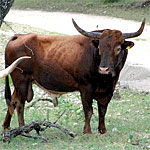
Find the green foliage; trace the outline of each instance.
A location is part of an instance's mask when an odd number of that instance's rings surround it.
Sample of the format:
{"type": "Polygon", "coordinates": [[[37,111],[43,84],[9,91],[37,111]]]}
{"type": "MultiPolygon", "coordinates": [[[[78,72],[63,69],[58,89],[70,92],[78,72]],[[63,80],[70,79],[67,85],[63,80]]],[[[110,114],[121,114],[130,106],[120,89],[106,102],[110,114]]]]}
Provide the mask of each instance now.
{"type": "MultiPolygon", "coordinates": [[[[140,149],[145,148],[150,146],[150,130],[149,126],[150,122],[149,113],[149,104],[150,94],[126,89],[119,90],[122,99],[112,99],[109,105],[108,110],[106,117],[106,126],[109,134],[104,136],[97,133],[98,118],[97,111],[97,106],[95,100],[93,104],[94,110],[93,116],[91,121],[91,125],[93,133],[92,135],[83,135],[82,132],[84,124],[84,115],[81,102],[79,93],[74,93],[65,95],[59,98],[59,106],[54,108],[52,104],[48,102],[40,102],[29,108],[25,107],[25,122],[29,123],[34,120],[42,120],[47,119],[47,114],[49,110],[49,119],[51,122],[55,121],[62,112],[66,110],[65,114],[61,117],[57,124],[58,124],[68,129],[73,132],[79,135],[73,139],[65,135],[55,128],[50,128],[40,134],[50,139],[50,143],[41,143],[41,140],[37,139],[35,140],[26,138],[19,136],[12,139],[8,147],[8,143],[2,143],[2,136],[0,139],[0,149],[31,149],[29,150],[36,149],[73,149],[103,149],[119,150],[126,149],[140,149]],[[115,127],[118,130],[114,130],[115,127]]],[[[3,122],[6,110],[6,106],[4,102],[5,101],[1,101],[0,108],[0,125],[3,122]]],[[[35,95],[34,100],[37,100],[39,98],[45,98],[45,95],[42,90],[35,86],[34,87],[35,95]]],[[[13,117],[11,126],[14,127],[18,126],[17,113],[13,117]]],[[[36,135],[33,131],[31,134],[36,135]]],[[[2,131],[1,127],[0,131],[2,131]]]]}

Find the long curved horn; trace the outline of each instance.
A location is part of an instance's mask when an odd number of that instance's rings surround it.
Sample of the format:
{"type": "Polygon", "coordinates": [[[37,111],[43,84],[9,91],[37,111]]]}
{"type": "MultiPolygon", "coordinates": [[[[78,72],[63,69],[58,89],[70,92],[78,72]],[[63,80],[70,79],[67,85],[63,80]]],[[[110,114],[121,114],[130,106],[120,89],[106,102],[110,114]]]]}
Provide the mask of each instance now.
{"type": "Polygon", "coordinates": [[[22,57],[21,57],[14,61],[10,66],[5,69],[1,71],[0,72],[0,78],[1,78],[5,77],[9,74],[15,69],[17,65],[25,59],[27,59],[32,58],[28,56],[24,56],[22,57]]]}
{"type": "Polygon", "coordinates": [[[88,32],[80,28],[74,20],[72,17],[72,21],[74,26],[77,30],[78,32],[85,36],[93,38],[98,38],[99,39],[102,34],[103,33],[95,32],[88,32]]]}
{"type": "Polygon", "coordinates": [[[123,33],[122,35],[122,39],[126,39],[136,37],[140,35],[141,35],[142,31],[143,32],[145,24],[145,20],[146,20],[144,17],[142,24],[141,22],[141,26],[137,32],[129,33],[123,33]]]}

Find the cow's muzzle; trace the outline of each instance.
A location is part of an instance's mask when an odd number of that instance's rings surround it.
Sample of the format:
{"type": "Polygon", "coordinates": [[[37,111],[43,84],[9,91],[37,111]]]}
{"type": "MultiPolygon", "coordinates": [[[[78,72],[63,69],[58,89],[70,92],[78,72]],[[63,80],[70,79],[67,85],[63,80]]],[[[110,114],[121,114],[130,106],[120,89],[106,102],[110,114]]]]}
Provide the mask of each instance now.
{"type": "Polygon", "coordinates": [[[110,74],[110,68],[108,67],[99,67],[99,73],[104,74],[110,74]]]}
{"type": "Polygon", "coordinates": [[[116,74],[115,71],[112,71],[114,70],[109,67],[99,67],[99,70],[98,70],[100,74],[107,75],[112,75],[113,78],[116,74]]]}

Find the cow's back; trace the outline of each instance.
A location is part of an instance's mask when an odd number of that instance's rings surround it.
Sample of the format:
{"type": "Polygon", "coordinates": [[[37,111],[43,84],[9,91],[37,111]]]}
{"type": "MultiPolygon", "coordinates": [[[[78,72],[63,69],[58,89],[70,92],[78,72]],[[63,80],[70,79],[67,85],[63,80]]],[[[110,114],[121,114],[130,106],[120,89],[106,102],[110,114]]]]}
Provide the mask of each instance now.
{"type": "Polygon", "coordinates": [[[91,70],[93,63],[92,64],[93,58],[93,51],[90,44],[90,39],[80,35],[76,36],[66,36],[48,35],[28,34],[23,35],[16,35],[10,40],[6,49],[6,60],[9,59],[8,65],[17,58],[23,56],[27,55],[32,57],[31,61],[26,61],[19,66],[21,69],[28,73],[28,72],[32,74],[32,78],[42,86],[47,89],[64,92],[78,90],[80,84],[86,82],[86,77],[90,75],[91,70]]]}

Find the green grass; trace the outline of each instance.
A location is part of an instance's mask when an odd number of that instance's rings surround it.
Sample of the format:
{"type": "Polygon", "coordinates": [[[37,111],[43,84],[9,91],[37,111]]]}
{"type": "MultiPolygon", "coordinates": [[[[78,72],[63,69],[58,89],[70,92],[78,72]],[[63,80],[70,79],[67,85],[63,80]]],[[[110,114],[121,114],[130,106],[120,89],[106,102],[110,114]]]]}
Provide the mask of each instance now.
{"type": "MultiPolygon", "coordinates": [[[[25,108],[25,122],[29,123],[34,120],[42,120],[47,119],[47,114],[49,110],[49,119],[51,122],[55,121],[60,114],[62,112],[66,109],[66,113],[62,116],[58,123],[60,125],[68,129],[73,132],[78,134],[78,136],[74,138],[71,138],[55,128],[48,129],[40,134],[50,139],[50,143],[41,143],[40,139],[35,140],[26,138],[19,136],[10,140],[9,148],[7,143],[2,143],[1,138],[0,143],[0,149],[9,149],[13,150],[18,149],[53,149],[57,150],[62,149],[95,149],[93,150],[102,149],[108,149],[113,150],[132,149],[141,149],[150,145],[150,120],[149,113],[150,115],[149,105],[150,93],[144,93],[127,89],[121,89],[120,91],[121,99],[117,99],[113,98],[110,103],[108,109],[106,116],[106,126],[108,131],[110,135],[105,136],[98,134],[97,129],[98,123],[97,106],[95,100],[93,105],[94,109],[94,113],[92,117],[91,125],[93,133],[92,135],[83,135],[82,132],[84,124],[84,118],[83,114],[82,105],[80,99],[79,93],[75,93],[67,95],[65,95],[59,99],[59,103],[58,107],[54,108],[52,104],[47,102],[40,102],[30,108],[25,108]],[[118,131],[113,131],[116,129],[118,131]]],[[[0,125],[3,122],[6,110],[6,105],[3,99],[0,106],[0,125]]],[[[36,87],[34,87],[35,93],[34,99],[45,97],[44,93],[36,87]]],[[[17,119],[17,113],[13,117],[11,126],[14,128],[18,126],[17,119]]],[[[2,132],[2,127],[0,127],[0,131],[2,132]]],[[[32,134],[37,135],[33,131],[32,134]]]]}
{"type": "MultiPolygon", "coordinates": [[[[149,19],[149,15],[150,11],[149,6],[142,8],[141,7],[142,3],[146,0],[118,0],[118,2],[108,3],[103,2],[109,0],[79,0],[43,0],[45,1],[41,0],[15,0],[15,2],[13,8],[16,9],[33,9],[38,10],[51,11],[74,12],[89,14],[104,15],[110,16],[123,18],[125,19],[141,21],[144,17],[149,19]]],[[[150,23],[150,20],[148,19],[147,19],[147,23],[150,23]]]]}

